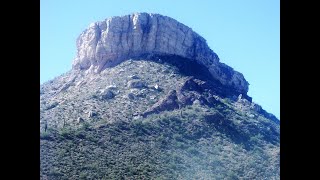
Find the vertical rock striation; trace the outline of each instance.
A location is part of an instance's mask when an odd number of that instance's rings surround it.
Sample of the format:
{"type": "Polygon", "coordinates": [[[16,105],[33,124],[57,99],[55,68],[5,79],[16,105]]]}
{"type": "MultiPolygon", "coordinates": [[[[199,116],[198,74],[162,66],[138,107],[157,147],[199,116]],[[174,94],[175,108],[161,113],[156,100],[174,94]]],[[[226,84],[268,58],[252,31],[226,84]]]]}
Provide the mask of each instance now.
{"type": "Polygon", "coordinates": [[[248,83],[244,78],[242,74],[234,70],[230,67],[220,62],[218,56],[208,46],[205,39],[196,33],[190,28],[169,17],[157,14],[141,13],[136,13],[130,15],[113,17],[109,18],[104,21],[93,23],[82,33],[77,40],[77,55],[73,63],[73,69],[80,70],[85,70],[91,73],[98,73],[105,69],[116,65],[130,58],[137,58],[144,55],[175,55],[194,60],[208,68],[213,77],[222,83],[223,85],[231,87],[240,93],[246,94],[248,90],[248,83]]]}

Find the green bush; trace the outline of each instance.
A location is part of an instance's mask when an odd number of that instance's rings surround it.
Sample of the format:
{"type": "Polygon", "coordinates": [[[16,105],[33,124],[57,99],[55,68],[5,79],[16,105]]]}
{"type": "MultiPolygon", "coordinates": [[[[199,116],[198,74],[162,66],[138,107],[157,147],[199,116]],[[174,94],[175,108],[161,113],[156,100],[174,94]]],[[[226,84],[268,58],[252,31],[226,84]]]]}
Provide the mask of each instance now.
{"type": "Polygon", "coordinates": [[[86,138],[86,132],[82,130],[77,130],[75,133],[75,135],[77,138],[84,139],[86,138]]]}
{"type": "Polygon", "coordinates": [[[227,179],[230,180],[238,180],[239,179],[235,173],[231,171],[229,171],[227,175],[227,179]]]}
{"type": "Polygon", "coordinates": [[[193,147],[189,147],[187,150],[188,152],[194,155],[198,155],[199,153],[199,152],[196,148],[192,146],[193,147]]]}
{"type": "Polygon", "coordinates": [[[40,139],[48,140],[52,139],[50,132],[46,131],[47,132],[41,132],[40,135],[40,139]]]}
{"type": "Polygon", "coordinates": [[[54,168],[55,169],[50,170],[48,174],[48,175],[52,177],[57,178],[60,176],[64,176],[63,175],[60,171],[59,173],[59,170],[54,168]]]}
{"type": "Polygon", "coordinates": [[[60,132],[59,133],[61,137],[68,139],[73,139],[73,135],[74,135],[72,130],[70,129],[72,128],[62,128],[60,132]]]}

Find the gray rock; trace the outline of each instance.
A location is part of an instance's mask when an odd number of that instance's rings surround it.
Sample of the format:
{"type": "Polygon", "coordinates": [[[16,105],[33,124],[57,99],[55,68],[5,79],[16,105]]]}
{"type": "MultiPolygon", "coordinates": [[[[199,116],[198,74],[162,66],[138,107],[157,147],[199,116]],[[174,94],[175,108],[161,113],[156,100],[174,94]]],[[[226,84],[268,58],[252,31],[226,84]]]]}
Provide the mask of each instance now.
{"type": "Polygon", "coordinates": [[[96,113],[92,111],[91,110],[88,114],[88,118],[91,118],[97,116],[97,113],[96,113]]]}
{"type": "Polygon", "coordinates": [[[137,116],[133,116],[133,119],[136,120],[140,119],[144,116],[138,115],[137,116]]]}
{"type": "Polygon", "coordinates": [[[109,18],[104,21],[93,23],[82,33],[77,40],[77,55],[73,62],[73,69],[85,70],[89,73],[98,73],[106,68],[111,67],[131,58],[138,58],[142,55],[175,55],[196,60],[200,64],[206,66],[214,78],[223,84],[231,87],[242,93],[248,92],[248,83],[244,78],[242,74],[234,70],[230,67],[224,64],[219,62],[219,57],[208,46],[205,39],[188,27],[169,17],[156,14],[140,13],[130,14],[131,15],[113,17],[109,18]]]}
{"type": "Polygon", "coordinates": [[[77,118],[77,123],[83,123],[84,121],[84,119],[80,117],[77,118]]]}
{"type": "Polygon", "coordinates": [[[127,95],[130,100],[136,99],[135,98],[135,97],[133,93],[130,93],[127,95]]]}
{"type": "Polygon", "coordinates": [[[109,90],[116,90],[117,88],[117,86],[115,85],[109,85],[104,89],[109,90]]]}
{"type": "Polygon", "coordinates": [[[108,89],[104,89],[101,93],[102,94],[100,94],[102,99],[111,99],[116,95],[109,89],[111,88],[106,88],[108,89]]]}
{"type": "Polygon", "coordinates": [[[140,78],[136,75],[130,75],[129,78],[132,79],[138,79],[140,78]]]}
{"type": "Polygon", "coordinates": [[[153,95],[149,97],[151,101],[152,100],[156,99],[156,97],[157,96],[153,95]]]}
{"type": "Polygon", "coordinates": [[[243,106],[249,107],[251,104],[251,102],[244,98],[242,98],[242,94],[241,93],[238,97],[238,99],[236,103],[237,103],[243,106]]]}
{"type": "Polygon", "coordinates": [[[259,112],[263,109],[262,108],[260,105],[256,104],[253,102],[252,101],[250,108],[255,111],[258,112],[259,112]]]}
{"type": "Polygon", "coordinates": [[[144,82],[140,80],[133,80],[129,81],[127,85],[128,85],[129,88],[135,88],[140,89],[146,87],[146,86],[145,82],[144,82]]]}
{"type": "Polygon", "coordinates": [[[238,99],[234,104],[235,108],[242,111],[247,111],[252,110],[259,113],[262,111],[262,107],[259,105],[253,102],[251,102],[241,96],[243,95],[241,93],[238,97],[238,99]]]}
{"type": "Polygon", "coordinates": [[[45,110],[49,110],[54,108],[60,104],[58,102],[54,102],[50,104],[46,107],[45,106],[45,110]]]}
{"type": "Polygon", "coordinates": [[[254,114],[248,113],[246,115],[251,118],[254,118],[256,116],[254,114]]]}
{"type": "Polygon", "coordinates": [[[72,76],[74,77],[70,77],[70,79],[62,86],[58,92],[58,93],[66,90],[71,86],[72,86],[75,81],[76,77],[77,76],[72,76]]]}
{"type": "Polygon", "coordinates": [[[201,105],[201,102],[197,99],[193,101],[193,105],[199,105],[197,106],[201,105]]]}

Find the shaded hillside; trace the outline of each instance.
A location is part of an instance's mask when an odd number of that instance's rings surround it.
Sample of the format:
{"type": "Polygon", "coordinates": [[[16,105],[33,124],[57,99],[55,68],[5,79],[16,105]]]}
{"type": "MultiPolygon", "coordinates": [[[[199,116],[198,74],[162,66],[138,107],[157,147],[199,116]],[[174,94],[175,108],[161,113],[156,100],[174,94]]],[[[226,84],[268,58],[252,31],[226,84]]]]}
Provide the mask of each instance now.
{"type": "Polygon", "coordinates": [[[100,125],[95,127],[84,123],[81,128],[76,130],[68,126],[58,131],[50,129],[47,134],[42,134],[41,143],[41,175],[49,178],[58,179],[154,179],[235,179],[279,179],[279,129],[275,124],[260,116],[252,119],[244,116],[222,105],[222,114],[217,111],[220,107],[212,108],[193,105],[174,111],[166,112],[130,122],[118,121],[112,124],[100,125]]]}
{"type": "Polygon", "coordinates": [[[167,58],[171,59],[175,57],[162,57],[160,62],[140,60],[132,60],[126,61],[104,73],[92,80],[76,77],[68,87],[64,88],[72,75],[71,71],[42,86],[41,103],[41,120],[42,126],[46,120],[48,124],[48,131],[44,132],[41,126],[41,178],[47,177],[53,179],[119,179],[123,178],[128,179],[197,179],[201,177],[205,179],[241,178],[248,179],[279,179],[279,142],[280,133],[278,121],[271,120],[261,107],[240,96],[224,89],[219,83],[206,79],[205,71],[188,71],[184,73],[188,66],[177,59],[171,63],[166,63],[167,58]],[[170,100],[178,106],[167,106],[143,117],[143,112],[148,112],[162,103],[170,100]],[[107,88],[114,94],[106,97],[101,92],[107,88]],[[175,93],[176,99],[168,98],[173,89],[175,93]],[[131,82],[143,82],[141,86],[137,83],[131,82]],[[78,122],[80,116],[83,121],[78,122]]]}

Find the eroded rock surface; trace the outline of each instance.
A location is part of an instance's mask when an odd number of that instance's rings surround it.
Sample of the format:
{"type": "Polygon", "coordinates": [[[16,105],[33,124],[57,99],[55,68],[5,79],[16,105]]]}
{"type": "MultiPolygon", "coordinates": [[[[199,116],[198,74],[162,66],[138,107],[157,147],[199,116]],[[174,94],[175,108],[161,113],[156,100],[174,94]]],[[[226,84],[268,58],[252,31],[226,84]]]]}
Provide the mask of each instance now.
{"type": "Polygon", "coordinates": [[[106,68],[114,66],[128,59],[156,55],[177,55],[186,58],[195,60],[200,64],[206,66],[214,78],[218,80],[224,85],[229,86],[241,93],[247,93],[249,84],[244,78],[242,74],[234,70],[230,67],[220,62],[218,56],[208,46],[205,39],[196,33],[190,28],[169,17],[157,14],[141,13],[137,13],[129,15],[113,17],[109,18],[104,21],[93,23],[81,34],[77,40],[77,55],[73,63],[73,69],[84,70],[90,73],[98,73],[106,68]]]}

